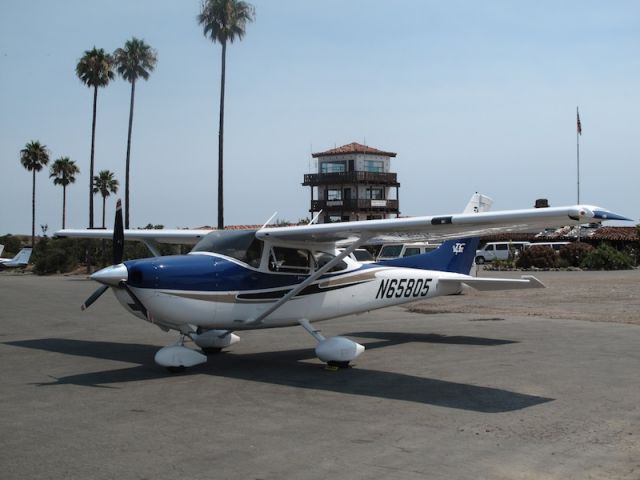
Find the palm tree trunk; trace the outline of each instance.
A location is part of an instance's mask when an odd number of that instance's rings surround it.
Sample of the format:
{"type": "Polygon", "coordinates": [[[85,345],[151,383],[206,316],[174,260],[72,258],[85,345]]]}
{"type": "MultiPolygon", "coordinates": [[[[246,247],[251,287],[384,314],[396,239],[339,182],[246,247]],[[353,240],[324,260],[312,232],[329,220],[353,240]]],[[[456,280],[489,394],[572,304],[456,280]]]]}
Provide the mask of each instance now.
{"type": "Polygon", "coordinates": [[[35,249],[35,244],[34,246],[35,238],[35,198],[36,176],[36,171],[37,170],[33,169],[32,184],[32,224],[31,243],[31,247],[35,249]]]}
{"type": "Polygon", "coordinates": [[[135,85],[135,80],[132,80],[131,85],[130,112],[129,118],[128,133],[127,143],[126,160],[125,189],[125,228],[129,230],[129,207],[130,197],[129,186],[130,164],[130,154],[132,130],[132,125],[134,109],[135,85]]]}
{"type": "Polygon", "coordinates": [[[66,206],[66,185],[63,185],[63,203],[62,222],[62,229],[65,229],[66,206]]]}
{"type": "Polygon", "coordinates": [[[223,143],[224,121],[224,107],[225,85],[226,61],[226,41],[222,41],[222,48],[221,71],[220,113],[219,126],[219,145],[218,152],[219,156],[218,165],[218,224],[217,228],[220,230],[224,229],[224,216],[223,193],[223,143]]]}
{"type": "Polygon", "coordinates": [[[93,193],[94,160],[95,131],[96,127],[96,119],[97,99],[98,87],[94,86],[94,91],[92,129],[91,150],[90,163],[89,186],[89,228],[94,228],[94,216],[93,193]]]}
{"type": "Polygon", "coordinates": [[[102,222],[102,227],[104,230],[105,226],[105,212],[106,200],[106,196],[103,196],[102,222]]]}

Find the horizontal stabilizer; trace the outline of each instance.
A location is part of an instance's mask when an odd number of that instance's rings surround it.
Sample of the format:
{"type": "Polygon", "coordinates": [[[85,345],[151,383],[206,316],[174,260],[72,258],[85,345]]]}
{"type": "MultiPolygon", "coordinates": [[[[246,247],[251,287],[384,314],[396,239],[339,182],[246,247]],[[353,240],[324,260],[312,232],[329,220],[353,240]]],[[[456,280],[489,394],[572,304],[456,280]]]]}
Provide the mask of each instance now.
{"type": "Polygon", "coordinates": [[[544,284],[534,276],[525,275],[518,279],[494,278],[480,278],[458,279],[440,279],[440,283],[447,284],[459,284],[461,283],[480,291],[493,291],[518,289],[541,288],[545,288],[544,284]]]}

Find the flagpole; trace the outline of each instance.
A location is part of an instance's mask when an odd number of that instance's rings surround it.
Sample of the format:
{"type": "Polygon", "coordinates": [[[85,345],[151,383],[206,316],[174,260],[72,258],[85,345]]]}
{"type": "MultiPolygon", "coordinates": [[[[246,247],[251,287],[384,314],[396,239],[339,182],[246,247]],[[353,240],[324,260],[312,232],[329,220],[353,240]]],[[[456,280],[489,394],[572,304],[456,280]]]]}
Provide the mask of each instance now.
{"type": "MultiPolygon", "coordinates": [[[[581,135],[581,124],[579,114],[579,109],[580,108],[576,107],[576,128],[577,164],[577,204],[580,204],[580,160],[579,139],[581,135]]],[[[577,237],[577,241],[580,242],[581,240],[581,226],[579,223],[578,228],[577,237]]]]}
{"type": "Polygon", "coordinates": [[[581,126],[579,118],[579,112],[578,107],[576,108],[577,114],[577,127],[576,131],[577,147],[577,204],[580,204],[580,159],[579,140],[581,132],[581,126]]]}

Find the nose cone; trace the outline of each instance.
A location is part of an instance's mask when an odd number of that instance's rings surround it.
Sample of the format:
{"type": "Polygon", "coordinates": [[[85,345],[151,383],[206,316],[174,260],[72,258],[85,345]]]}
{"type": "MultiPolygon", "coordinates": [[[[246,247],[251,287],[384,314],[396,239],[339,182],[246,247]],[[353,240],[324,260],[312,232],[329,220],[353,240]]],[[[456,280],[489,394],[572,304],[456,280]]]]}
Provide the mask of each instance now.
{"type": "Polygon", "coordinates": [[[124,264],[119,264],[117,265],[110,266],[100,270],[91,275],[91,279],[96,281],[105,285],[116,287],[120,284],[120,282],[128,280],[128,270],[124,264]]]}

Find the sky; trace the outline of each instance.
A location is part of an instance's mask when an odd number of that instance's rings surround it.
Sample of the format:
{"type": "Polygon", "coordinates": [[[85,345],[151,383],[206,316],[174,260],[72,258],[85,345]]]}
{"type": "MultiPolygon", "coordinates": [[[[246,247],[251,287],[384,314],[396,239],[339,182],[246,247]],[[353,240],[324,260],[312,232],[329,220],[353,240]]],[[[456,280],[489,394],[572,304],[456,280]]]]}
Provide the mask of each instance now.
{"type": "MultiPolygon", "coordinates": [[[[552,206],[576,204],[576,109],[579,105],[583,132],[580,138],[581,202],[601,206],[637,220],[640,215],[640,147],[636,115],[640,101],[640,3],[635,1],[514,1],[254,0],[256,15],[243,40],[228,47],[225,116],[225,224],[263,224],[275,211],[279,220],[295,221],[309,216],[310,190],[302,185],[303,175],[316,170],[311,154],[355,141],[398,154],[391,167],[399,175],[401,215],[432,215],[460,212],[474,191],[492,196],[495,210],[532,207],[536,198],[548,198],[552,206]]],[[[137,83],[131,158],[131,227],[162,223],[167,229],[217,224],[217,145],[221,47],[206,38],[196,20],[200,0],[56,0],[0,0],[0,234],[28,234],[31,228],[31,174],[20,165],[19,152],[32,139],[46,144],[52,160],[68,155],[82,170],[67,192],[67,228],[87,228],[92,92],[75,76],[75,66],[84,52],[96,46],[112,53],[135,35],[157,50],[158,63],[149,80],[137,83]]],[[[116,197],[123,196],[130,84],[118,78],[98,93],[95,170],[113,170],[122,190],[107,200],[107,227],[111,225],[116,197]]],[[[36,233],[46,223],[50,234],[62,226],[62,191],[43,170],[36,175],[36,233]]],[[[102,202],[100,196],[94,197],[96,225],[101,224],[102,202]]]]}

